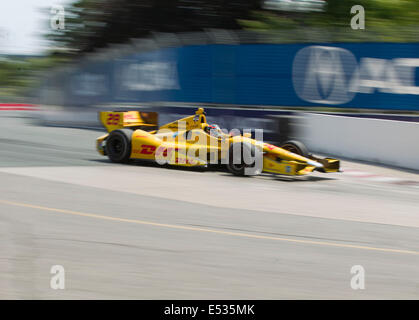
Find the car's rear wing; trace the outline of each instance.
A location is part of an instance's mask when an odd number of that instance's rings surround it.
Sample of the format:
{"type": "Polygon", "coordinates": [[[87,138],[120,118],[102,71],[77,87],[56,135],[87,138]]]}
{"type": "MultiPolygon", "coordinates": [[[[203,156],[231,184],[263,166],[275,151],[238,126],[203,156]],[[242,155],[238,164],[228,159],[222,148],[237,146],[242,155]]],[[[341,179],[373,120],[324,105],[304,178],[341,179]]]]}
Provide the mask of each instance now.
{"type": "Polygon", "coordinates": [[[103,111],[99,113],[99,118],[104,127],[110,132],[117,129],[126,128],[140,129],[150,131],[157,129],[158,123],[158,116],[157,112],[128,111],[103,111]]]}

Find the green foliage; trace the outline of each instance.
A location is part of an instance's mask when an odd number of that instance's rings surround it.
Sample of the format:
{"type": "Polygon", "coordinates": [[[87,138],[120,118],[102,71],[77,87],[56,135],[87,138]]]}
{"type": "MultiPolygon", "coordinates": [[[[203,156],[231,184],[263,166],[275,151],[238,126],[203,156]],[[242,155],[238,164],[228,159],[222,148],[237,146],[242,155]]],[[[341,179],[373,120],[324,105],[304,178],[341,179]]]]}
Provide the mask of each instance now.
{"type": "Polygon", "coordinates": [[[154,32],[165,32],[172,33],[181,32],[202,31],[210,28],[229,29],[244,29],[273,34],[281,42],[304,41],[418,41],[417,31],[419,19],[418,0],[328,0],[325,12],[287,12],[262,10],[264,0],[78,0],[66,9],[66,21],[65,30],[49,32],[48,38],[54,41],[54,46],[62,49],[61,52],[71,56],[105,47],[111,44],[126,43],[132,38],[145,37],[154,32]],[[365,8],[366,20],[366,30],[355,31],[350,28],[351,6],[360,4],[365,8]]]}
{"type": "Polygon", "coordinates": [[[328,0],[324,12],[291,13],[278,11],[262,11],[254,12],[251,19],[245,19],[239,20],[240,24],[244,29],[267,33],[278,40],[278,42],[321,41],[341,42],[364,41],[415,42],[419,41],[418,33],[419,29],[419,19],[418,0],[401,0],[397,1],[387,0],[328,0]],[[350,25],[351,15],[350,10],[354,5],[362,5],[365,10],[365,30],[351,30],[350,25]]]}
{"type": "Polygon", "coordinates": [[[131,38],[144,37],[153,32],[183,32],[200,31],[210,28],[239,29],[242,27],[236,21],[240,18],[250,17],[250,11],[261,9],[261,0],[236,0],[232,1],[224,0],[79,0],[66,9],[65,31],[53,31],[47,36],[59,47],[65,48],[67,53],[90,52],[114,43],[125,43],[131,38]]]}

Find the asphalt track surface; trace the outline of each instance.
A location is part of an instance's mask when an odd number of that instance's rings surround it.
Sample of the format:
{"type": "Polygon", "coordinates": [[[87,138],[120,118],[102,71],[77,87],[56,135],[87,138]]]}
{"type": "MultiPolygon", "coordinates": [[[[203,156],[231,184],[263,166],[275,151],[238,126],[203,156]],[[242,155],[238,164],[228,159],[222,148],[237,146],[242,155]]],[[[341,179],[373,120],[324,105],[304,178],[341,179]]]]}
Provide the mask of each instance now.
{"type": "MultiPolygon", "coordinates": [[[[235,177],[223,171],[186,170],[166,168],[140,163],[117,166],[95,152],[94,143],[99,131],[33,126],[23,113],[2,111],[0,115],[0,298],[5,299],[380,299],[419,299],[419,188],[411,185],[397,185],[358,179],[340,174],[314,174],[309,177],[288,179],[268,175],[248,178],[235,177]],[[65,290],[50,289],[51,270],[52,265],[62,265],[65,270],[65,290]],[[353,290],[350,285],[353,265],[361,265],[365,271],[365,290],[353,290]]],[[[352,162],[343,162],[343,170],[347,166],[419,182],[418,174],[352,162]]]]}

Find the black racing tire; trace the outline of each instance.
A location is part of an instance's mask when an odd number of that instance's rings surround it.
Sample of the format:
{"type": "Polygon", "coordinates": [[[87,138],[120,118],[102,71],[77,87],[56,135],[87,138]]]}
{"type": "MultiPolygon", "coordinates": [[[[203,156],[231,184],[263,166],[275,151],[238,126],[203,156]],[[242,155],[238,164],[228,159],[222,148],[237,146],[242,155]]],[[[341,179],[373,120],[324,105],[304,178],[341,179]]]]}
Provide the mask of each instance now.
{"type": "Polygon", "coordinates": [[[309,158],[310,154],[307,148],[302,142],[295,140],[290,140],[285,142],[279,147],[281,148],[291,152],[302,156],[307,158],[308,156],[309,158]]]}
{"type": "Polygon", "coordinates": [[[256,146],[246,143],[234,143],[229,147],[228,161],[226,165],[229,172],[237,176],[243,176],[254,175],[252,174],[246,174],[246,168],[254,168],[256,160],[249,164],[246,163],[244,159],[250,155],[254,159],[256,151],[256,146]],[[239,159],[239,163],[235,163],[234,159],[239,159]]]}
{"type": "Polygon", "coordinates": [[[109,158],[112,162],[119,163],[125,163],[129,162],[130,158],[132,145],[131,144],[132,137],[133,131],[129,129],[119,129],[111,132],[108,137],[106,141],[106,151],[109,158]]]}

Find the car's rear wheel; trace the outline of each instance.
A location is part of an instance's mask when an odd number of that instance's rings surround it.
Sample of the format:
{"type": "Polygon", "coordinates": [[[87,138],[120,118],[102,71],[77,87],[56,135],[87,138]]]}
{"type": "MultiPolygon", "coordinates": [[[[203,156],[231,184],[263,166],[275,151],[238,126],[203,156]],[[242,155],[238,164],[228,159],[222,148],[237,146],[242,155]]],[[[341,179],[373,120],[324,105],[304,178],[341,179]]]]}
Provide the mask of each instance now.
{"type": "Polygon", "coordinates": [[[281,148],[293,153],[300,155],[304,157],[308,157],[311,155],[310,154],[307,148],[302,142],[295,140],[292,140],[284,142],[280,147],[282,147],[281,148]]]}
{"type": "Polygon", "coordinates": [[[109,136],[106,141],[106,151],[109,158],[112,162],[119,163],[125,163],[129,161],[131,153],[131,138],[134,131],[127,129],[119,129],[111,132],[109,136]]]}
{"type": "Polygon", "coordinates": [[[256,150],[255,146],[247,143],[235,143],[230,146],[229,151],[228,159],[227,168],[233,175],[241,176],[259,174],[261,170],[257,170],[256,165],[256,160],[255,156],[256,154],[256,150]]]}

